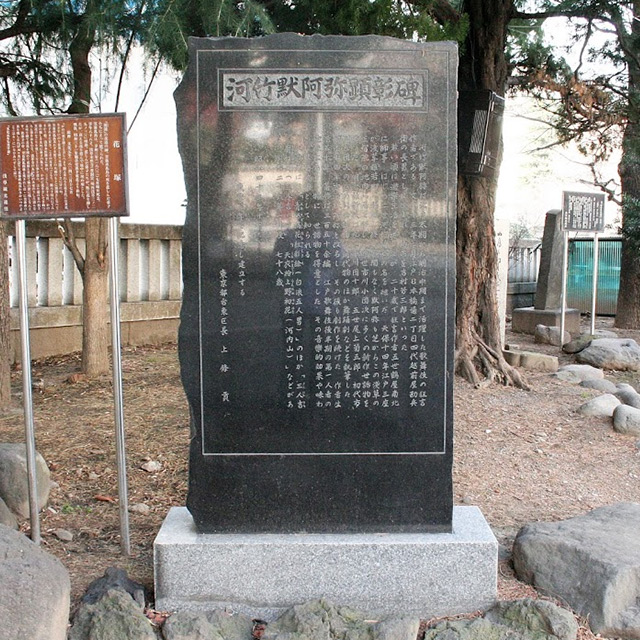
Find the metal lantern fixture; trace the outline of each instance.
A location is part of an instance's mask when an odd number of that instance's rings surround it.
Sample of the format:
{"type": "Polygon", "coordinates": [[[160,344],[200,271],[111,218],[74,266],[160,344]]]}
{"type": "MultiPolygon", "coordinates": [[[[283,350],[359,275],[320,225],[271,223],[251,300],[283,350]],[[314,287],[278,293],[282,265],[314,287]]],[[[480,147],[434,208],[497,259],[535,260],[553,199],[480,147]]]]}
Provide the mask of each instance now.
{"type": "Polygon", "coordinates": [[[481,177],[493,177],[496,172],[505,100],[492,91],[464,91],[459,93],[458,122],[459,139],[458,144],[458,166],[460,174],[481,177]]]}

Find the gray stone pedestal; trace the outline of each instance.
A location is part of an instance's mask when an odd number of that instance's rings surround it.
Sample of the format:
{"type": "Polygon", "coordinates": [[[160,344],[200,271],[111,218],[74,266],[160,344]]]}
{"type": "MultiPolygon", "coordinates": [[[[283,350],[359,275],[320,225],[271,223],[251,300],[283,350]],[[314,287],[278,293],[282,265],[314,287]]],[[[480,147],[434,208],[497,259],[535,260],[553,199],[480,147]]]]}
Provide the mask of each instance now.
{"type": "Polygon", "coordinates": [[[269,620],[291,605],[323,597],[342,605],[348,605],[375,615],[414,615],[423,618],[461,613],[487,608],[497,599],[497,542],[478,507],[455,507],[453,513],[453,533],[444,534],[198,534],[187,508],[171,508],[154,543],[156,609],[162,610],[207,610],[228,608],[256,617],[269,620]]]}
{"type": "MultiPolygon", "coordinates": [[[[512,313],[512,330],[515,332],[534,334],[536,326],[539,324],[552,327],[561,327],[561,309],[537,309],[533,307],[522,308],[514,309],[512,313]]],[[[576,309],[567,309],[565,316],[565,331],[569,332],[574,337],[580,334],[580,312],[576,309]]]]}

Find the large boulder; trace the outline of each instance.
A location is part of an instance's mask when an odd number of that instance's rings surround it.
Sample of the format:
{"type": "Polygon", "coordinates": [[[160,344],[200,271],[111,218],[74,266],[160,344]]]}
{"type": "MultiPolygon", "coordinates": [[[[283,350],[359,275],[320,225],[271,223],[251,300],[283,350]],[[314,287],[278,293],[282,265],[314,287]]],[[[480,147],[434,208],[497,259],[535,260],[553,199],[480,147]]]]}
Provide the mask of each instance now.
{"type": "Polygon", "coordinates": [[[636,371],[640,370],[640,347],[634,340],[626,338],[618,339],[610,338],[594,339],[587,348],[578,353],[576,357],[579,362],[589,364],[603,369],[614,370],[629,370],[636,371]]]}
{"type": "MultiPolygon", "coordinates": [[[[21,518],[27,519],[30,514],[26,445],[15,443],[0,443],[0,496],[11,511],[21,518]]],[[[36,451],[36,472],[38,511],[46,506],[50,491],[50,471],[43,457],[36,451]]]]}
{"type": "Polygon", "coordinates": [[[0,524],[0,640],[26,639],[33,640],[66,640],[70,602],[70,582],[68,573],[64,566],[54,557],[29,540],[25,535],[0,524]]]}
{"type": "Polygon", "coordinates": [[[547,523],[535,523],[524,526],[517,535],[513,550],[513,563],[518,577],[546,593],[562,600],[583,616],[587,617],[594,632],[613,637],[640,638],[640,535],[640,503],[620,503],[594,510],[588,514],[557,522],[547,523]]]}

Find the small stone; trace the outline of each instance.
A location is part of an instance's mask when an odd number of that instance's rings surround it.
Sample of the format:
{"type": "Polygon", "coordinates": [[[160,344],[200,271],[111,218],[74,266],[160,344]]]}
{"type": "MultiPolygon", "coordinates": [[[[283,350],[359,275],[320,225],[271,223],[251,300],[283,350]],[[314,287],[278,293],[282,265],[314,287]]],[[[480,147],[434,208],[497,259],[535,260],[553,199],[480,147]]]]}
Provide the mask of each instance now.
{"type": "Polygon", "coordinates": [[[589,379],[580,382],[580,386],[587,388],[594,389],[603,393],[610,393],[616,395],[618,389],[614,383],[608,380],[604,379],[589,379]]]}
{"type": "Polygon", "coordinates": [[[635,408],[640,409],[640,394],[633,390],[624,389],[616,391],[615,396],[624,404],[635,408]]]}
{"type": "Polygon", "coordinates": [[[18,522],[16,516],[11,512],[2,498],[0,496],[0,524],[8,527],[12,529],[18,529],[18,522]]]}
{"type": "Polygon", "coordinates": [[[532,352],[524,351],[520,353],[520,366],[525,369],[536,371],[544,371],[555,372],[558,368],[558,358],[554,356],[532,352]]]}
{"type": "Polygon", "coordinates": [[[151,460],[143,463],[140,467],[143,470],[149,473],[154,473],[160,471],[162,468],[162,464],[158,461],[151,460]]]}
{"type": "Polygon", "coordinates": [[[91,480],[95,480],[99,479],[99,475],[93,471],[89,473],[88,478],[91,480]]]}
{"type": "Polygon", "coordinates": [[[566,365],[562,367],[555,373],[555,377],[567,382],[578,384],[587,379],[600,379],[604,378],[604,374],[602,370],[591,365],[579,364],[573,365],[566,365]]]}
{"type": "Polygon", "coordinates": [[[562,349],[564,353],[570,354],[574,354],[578,353],[588,347],[591,343],[595,336],[589,335],[580,335],[580,336],[571,341],[564,344],[562,349]]]}
{"type": "Polygon", "coordinates": [[[640,436],[640,409],[624,404],[619,405],[613,413],[613,429],[619,433],[640,436]]]}
{"type": "Polygon", "coordinates": [[[73,534],[69,531],[61,528],[59,528],[54,531],[55,536],[62,541],[67,542],[71,542],[74,538],[73,534]]]}
{"type": "Polygon", "coordinates": [[[147,505],[143,503],[138,503],[130,506],[129,511],[143,515],[149,515],[152,509],[147,505]]]}
{"type": "Polygon", "coordinates": [[[578,410],[581,415],[593,417],[609,417],[613,416],[615,410],[621,403],[619,399],[612,394],[603,394],[584,403],[578,410]]]}
{"type": "MultiPolygon", "coordinates": [[[[558,346],[560,346],[560,328],[554,326],[554,327],[541,324],[538,324],[535,329],[534,334],[534,340],[536,343],[547,344],[558,346]]],[[[567,343],[571,341],[571,334],[565,330],[563,338],[563,344],[567,343]]]]}

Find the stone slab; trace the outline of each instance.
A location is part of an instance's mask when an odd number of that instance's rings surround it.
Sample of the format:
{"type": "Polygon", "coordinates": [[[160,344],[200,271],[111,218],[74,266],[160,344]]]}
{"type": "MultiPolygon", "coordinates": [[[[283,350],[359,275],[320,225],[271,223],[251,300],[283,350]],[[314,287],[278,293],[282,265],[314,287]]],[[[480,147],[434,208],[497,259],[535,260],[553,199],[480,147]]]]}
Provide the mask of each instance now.
{"type": "MultiPolygon", "coordinates": [[[[512,315],[512,331],[517,332],[531,334],[535,334],[536,325],[540,324],[552,327],[561,327],[561,309],[536,309],[533,307],[523,307],[525,308],[514,309],[512,315]]],[[[565,316],[565,331],[569,332],[572,336],[580,334],[580,311],[577,309],[567,309],[565,316]]]]}
{"type": "Polygon", "coordinates": [[[479,508],[471,506],[453,507],[453,533],[396,534],[198,534],[187,508],[175,507],[170,510],[154,543],[154,559],[156,608],[160,610],[186,609],[203,611],[227,607],[242,613],[268,620],[273,619],[287,607],[321,597],[377,615],[413,615],[425,618],[468,612],[489,607],[497,598],[497,542],[479,508]]]}

